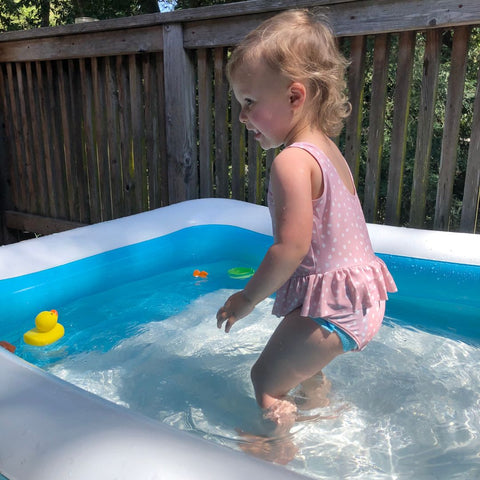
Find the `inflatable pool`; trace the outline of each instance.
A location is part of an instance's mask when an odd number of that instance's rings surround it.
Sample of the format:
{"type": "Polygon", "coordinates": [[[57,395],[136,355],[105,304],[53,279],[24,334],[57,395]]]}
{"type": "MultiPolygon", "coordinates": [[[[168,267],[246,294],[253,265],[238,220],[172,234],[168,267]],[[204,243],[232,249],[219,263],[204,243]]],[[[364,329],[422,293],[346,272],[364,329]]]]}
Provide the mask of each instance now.
{"type": "MultiPolygon", "coordinates": [[[[0,473],[10,480],[93,479],[221,479],[270,478],[283,479],[307,477],[177,429],[95,395],[57,377],[0,347],[0,473]]],[[[258,261],[271,238],[270,218],[265,207],[225,199],[205,199],[190,201],[129,217],[77,229],[0,248],[0,340],[17,343],[20,331],[32,329],[35,316],[43,310],[61,310],[62,306],[79,298],[122,283],[122,276],[127,275],[130,281],[153,275],[159,270],[196,267],[207,276],[202,267],[205,258],[231,261],[231,267],[240,266],[242,274],[258,261]]],[[[427,312],[438,309],[435,321],[413,326],[458,338],[476,347],[480,346],[479,322],[480,318],[480,236],[435,232],[383,226],[369,225],[374,249],[387,262],[399,285],[399,293],[392,296],[389,306],[394,315],[413,308],[427,312]]],[[[70,336],[67,326],[64,339],[70,336]]],[[[238,281],[230,276],[230,282],[238,281]]]]}

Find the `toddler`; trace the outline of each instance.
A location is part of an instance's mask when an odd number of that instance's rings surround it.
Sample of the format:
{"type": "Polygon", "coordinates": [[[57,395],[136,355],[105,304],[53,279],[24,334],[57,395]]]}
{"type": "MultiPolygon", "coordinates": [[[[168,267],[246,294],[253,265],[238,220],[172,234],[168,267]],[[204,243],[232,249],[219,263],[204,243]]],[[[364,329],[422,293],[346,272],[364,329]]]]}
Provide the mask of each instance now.
{"type": "Polygon", "coordinates": [[[285,146],[274,160],[271,170],[268,199],[275,239],[256,272],[242,291],[233,294],[217,312],[217,327],[229,332],[235,322],[249,314],[258,303],[276,292],[273,313],[282,319],[252,369],[251,376],[258,404],[265,410],[266,417],[280,425],[291,425],[296,413],[296,405],[287,398],[288,391],[312,378],[337,356],[346,352],[362,350],[378,331],[383,319],[388,292],[396,292],[396,286],[386,266],[373,252],[362,210],[348,165],[331,138],[339,134],[350,107],[344,92],[346,62],[338,50],[335,38],[324,18],[305,10],[291,10],[274,16],[248,35],[233,52],[227,67],[227,74],[234,94],[241,106],[240,120],[265,150],[285,146]]]}

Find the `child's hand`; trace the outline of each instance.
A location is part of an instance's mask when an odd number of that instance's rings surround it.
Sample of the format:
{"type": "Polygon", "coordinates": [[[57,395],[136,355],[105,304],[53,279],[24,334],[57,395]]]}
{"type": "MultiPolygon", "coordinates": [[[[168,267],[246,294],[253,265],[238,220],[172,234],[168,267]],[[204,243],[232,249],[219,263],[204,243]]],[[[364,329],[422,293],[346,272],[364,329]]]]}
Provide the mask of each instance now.
{"type": "Polygon", "coordinates": [[[241,291],[234,294],[226,301],[224,305],[217,313],[217,326],[220,330],[224,322],[226,322],[225,327],[225,332],[228,333],[235,322],[240,319],[248,315],[253,309],[254,305],[245,295],[243,291],[241,291]]]}

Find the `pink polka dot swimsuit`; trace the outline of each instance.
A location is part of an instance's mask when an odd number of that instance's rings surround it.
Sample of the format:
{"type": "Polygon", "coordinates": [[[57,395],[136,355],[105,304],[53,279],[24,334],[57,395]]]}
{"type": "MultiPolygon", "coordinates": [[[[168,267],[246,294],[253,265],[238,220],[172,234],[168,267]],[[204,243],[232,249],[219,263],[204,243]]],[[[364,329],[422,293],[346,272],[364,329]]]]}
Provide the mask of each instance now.
{"type": "MultiPolygon", "coordinates": [[[[325,154],[312,144],[306,143],[294,143],[289,148],[300,148],[311,154],[319,164],[323,174],[324,191],[320,198],[313,200],[313,222],[312,241],[309,251],[293,275],[277,292],[272,314],[283,316],[298,308],[301,315],[313,318],[324,318],[344,331],[353,338],[362,350],[377,332],[383,319],[384,305],[380,304],[388,298],[387,292],[396,292],[396,285],[384,262],[374,254],[363,213],[357,194],[350,192],[325,154]]],[[[268,203],[273,220],[273,195],[269,192],[268,203]]]]}

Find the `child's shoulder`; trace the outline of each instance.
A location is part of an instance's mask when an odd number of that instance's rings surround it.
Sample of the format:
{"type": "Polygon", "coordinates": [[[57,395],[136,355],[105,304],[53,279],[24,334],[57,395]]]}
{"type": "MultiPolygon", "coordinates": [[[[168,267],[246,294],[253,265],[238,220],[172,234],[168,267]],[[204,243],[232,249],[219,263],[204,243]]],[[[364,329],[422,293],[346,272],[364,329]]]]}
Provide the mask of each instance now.
{"type": "Polygon", "coordinates": [[[320,152],[319,148],[313,144],[309,143],[302,142],[298,142],[291,145],[282,150],[275,158],[275,162],[278,164],[282,163],[301,162],[305,162],[309,163],[315,160],[318,156],[320,152]]]}
{"type": "Polygon", "coordinates": [[[286,148],[279,153],[275,158],[272,165],[272,174],[293,175],[301,173],[311,174],[312,169],[317,168],[317,161],[314,157],[313,154],[302,148],[298,148],[294,146],[286,148]]]}
{"type": "Polygon", "coordinates": [[[293,191],[301,191],[312,192],[313,198],[319,196],[322,190],[323,175],[314,154],[304,149],[293,146],[285,149],[276,157],[272,165],[271,176],[274,185],[278,182],[284,186],[290,186],[293,191]]]}

